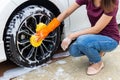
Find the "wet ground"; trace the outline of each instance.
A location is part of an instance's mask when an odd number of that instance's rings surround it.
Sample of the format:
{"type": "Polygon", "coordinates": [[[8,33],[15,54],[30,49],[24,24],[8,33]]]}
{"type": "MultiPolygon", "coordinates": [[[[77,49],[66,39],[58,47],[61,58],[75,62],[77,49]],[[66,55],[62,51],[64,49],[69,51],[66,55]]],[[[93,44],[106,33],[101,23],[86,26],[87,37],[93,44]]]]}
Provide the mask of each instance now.
{"type": "MultiPolygon", "coordinates": [[[[0,63],[0,80],[5,80],[3,78],[1,79],[1,77],[4,77],[4,74],[6,76],[8,75],[9,76],[11,77],[14,78],[14,77],[12,77],[12,74],[11,73],[13,73],[13,76],[14,76],[14,73],[12,71],[18,71],[19,72],[20,70],[24,70],[24,68],[22,68],[13,63],[12,61],[8,60],[1,63],[0,63]],[[9,75],[9,73],[11,74],[9,75]],[[18,69],[18,70],[15,70],[18,69]],[[8,74],[7,74],[8,71],[8,74]],[[7,74],[7,75],[6,75],[7,74]],[[10,75],[11,75],[11,76],[10,75]]],[[[26,71],[25,71],[20,74],[26,73],[33,70],[33,69],[27,69],[27,70],[25,69],[26,71]]],[[[54,53],[57,54],[57,53],[62,53],[63,52],[63,50],[61,50],[61,48],[54,53]]],[[[19,73],[17,73],[19,75],[19,73]]],[[[15,75],[16,77],[17,75],[15,75]]],[[[7,78],[6,80],[8,80],[7,78]]]]}
{"type": "Polygon", "coordinates": [[[8,60],[9,61],[7,61],[0,63],[0,77],[3,76],[3,73],[8,70],[11,69],[18,67],[17,65],[8,60]]]}
{"type": "Polygon", "coordinates": [[[71,56],[54,62],[50,64],[45,64],[42,66],[32,69],[21,68],[12,63],[8,61],[0,64],[0,71],[1,75],[4,74],[4,78],[0,78],[0,80],[9,80],[11,77],[11,80],[120,80],[120,76],[119,78],[120,72],[120,46],[118,46],[115,50],[106,54],[103,58],[103,60],[105,64],[105,66],[102,71],[100,71],[97,75],[91,76],[86,75],[86,70],[88,66],[88,59],[84,56],[80,58],[79,57],[77,58],[71,57],[71,56]]]}
{"type": "Polygon", "coordinates": [[[30,72],[23,75],[21,75],[11,80],[120,80],[120,52],[120,45],[118,48],[113,51],[106,54],[103,58],[103,60],[105,64],[105,66],[102,71],[100,71],[97,75],[91,76],[86,75],[86,70],[88,66],[88,59],[84,56],[80,58],[79,57],[77,58],[71,57],[71,56],[60,60],[48,65],[46,65],[43,67],[38,68],[30,72]]]}

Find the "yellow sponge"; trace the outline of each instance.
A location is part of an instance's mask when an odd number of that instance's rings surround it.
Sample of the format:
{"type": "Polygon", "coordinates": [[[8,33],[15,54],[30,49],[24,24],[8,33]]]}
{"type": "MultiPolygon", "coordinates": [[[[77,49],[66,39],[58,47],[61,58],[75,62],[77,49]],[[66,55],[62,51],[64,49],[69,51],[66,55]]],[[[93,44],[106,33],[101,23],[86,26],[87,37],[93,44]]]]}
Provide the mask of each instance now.
{"type": "Polygon", "coordinates": [[[39,47],[42,43],[42,40],[39,41],[35,40],[39,37],[35,35],[32,35],[30,39],[30,41],[31,45],[35,47],[39,47]]]}
{"type": "Polygon", "coordinates": [[[37,23],[36,32],[38,32],[47,26],[47,25],[43,23],[39,23],[38,25],[37,23]]]}
{"type": "MultiPolygon", "coordinates": [[[[40,40],[38,41],[36,40],[40,37],[36,35],[32,35],[30,38],[30,42],[33,47],[39,47],[42,43],[43,40],[40,40]]],[[[36,27],[36,33],[40,31],[47,26],[45,25],[47,24],[41,23],[39,23],[36,27]]]]}

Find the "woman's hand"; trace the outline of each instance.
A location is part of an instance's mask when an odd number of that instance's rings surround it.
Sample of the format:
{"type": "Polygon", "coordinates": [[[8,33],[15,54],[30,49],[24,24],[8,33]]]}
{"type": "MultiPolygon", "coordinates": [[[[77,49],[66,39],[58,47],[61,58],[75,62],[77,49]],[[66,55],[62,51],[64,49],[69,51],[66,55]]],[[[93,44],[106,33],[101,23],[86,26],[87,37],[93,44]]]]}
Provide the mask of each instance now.
{"type": "Polygon", "coordinates": [[[65,40],[64,38],[61,44],[62,49],[65,51],[68,47],[69,45],[72,41],[70,38],[66,37],[65,40]]]}
{"type": "Polygon", "coordinates": [[[61,44],[62,49],[65,50],[66,50],[72,41],[73,40],[75,39],[75,34],[73,33],[71,34],[67,37],[64,39],[63,40],[61,44]]]}

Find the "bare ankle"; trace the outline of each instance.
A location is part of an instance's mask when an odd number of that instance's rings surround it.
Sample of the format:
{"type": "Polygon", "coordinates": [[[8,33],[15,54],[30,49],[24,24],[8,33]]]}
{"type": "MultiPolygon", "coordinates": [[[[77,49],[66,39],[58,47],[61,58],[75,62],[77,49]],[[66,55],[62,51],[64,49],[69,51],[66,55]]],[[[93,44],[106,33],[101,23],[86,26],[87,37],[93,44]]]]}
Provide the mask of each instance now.
{"type": "Polygon", "coordinates": [[[105,52],[101,51],[100,54],[100,55],[102,58],[105,54],[105,52]]]}
{"type": "Polygon", "coordinates": [[[93,63],[90,67],[95,67],[93,68],[97,69],[104,63],[101,61],[97,63],[93,63]]]}

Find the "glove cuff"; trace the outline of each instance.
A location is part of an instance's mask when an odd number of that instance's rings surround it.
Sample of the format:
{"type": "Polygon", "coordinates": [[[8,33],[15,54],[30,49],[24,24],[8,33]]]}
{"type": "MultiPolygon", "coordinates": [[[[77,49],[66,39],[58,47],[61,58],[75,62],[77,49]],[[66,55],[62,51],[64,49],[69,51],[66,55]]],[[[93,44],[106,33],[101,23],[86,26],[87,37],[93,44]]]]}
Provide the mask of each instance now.
{"type": "Polygon", "coordinates": [[[56,18],[55,18],[48,24],[47,29],[48,32],[52,32],[54,29],[60,25],[60,21],[56,18]]]}

